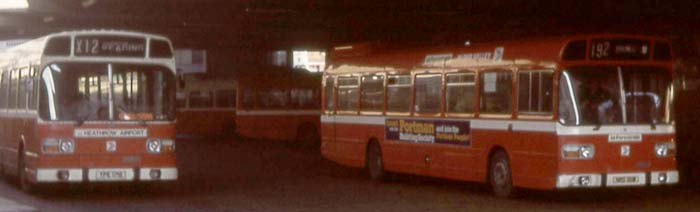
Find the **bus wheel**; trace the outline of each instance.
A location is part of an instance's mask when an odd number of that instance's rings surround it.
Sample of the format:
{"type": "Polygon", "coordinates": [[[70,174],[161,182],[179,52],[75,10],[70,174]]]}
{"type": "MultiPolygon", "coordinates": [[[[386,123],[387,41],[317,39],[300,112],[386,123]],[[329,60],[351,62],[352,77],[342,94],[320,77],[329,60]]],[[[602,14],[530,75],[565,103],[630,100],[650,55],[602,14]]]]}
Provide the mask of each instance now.
{"type": "Polygon", "coordinates": [[[509,160],[505,152],[501,151],[498,151],[492,155],[490,159],[489,176],[489,181],[492,190],[495,196],[502,197],[510,197],[514,194],[513,189],[509,160]]]}
{"type": "Polygon", "coordinates": [[[311,124],[304,124],[300,126],[297,128],[296,139],[297,144],[303,147],[307,147],[311,149],[315,149],[320,148],[320,140],[318,132],[315,127],[311,124]]]}
{"type": "Polygon", "coordinates": [[[366,155],[366,164],[367,170],[371,179],[379,181],[379,180],[383,180],[386,174],[383,167],[383,160],[381,150],[379,144],[373,141],[369,145],[366,155]]]}
{"type": "Polygon", "coordinates": [[[26,170],[26,164],[25,159],[26,157],[23,148],[20,148],[18,164],[18,178],[19,184],[22,190],[26,192],[30,193],[34,192],[35,186],[32,182],[29,181],[26,170]]]}

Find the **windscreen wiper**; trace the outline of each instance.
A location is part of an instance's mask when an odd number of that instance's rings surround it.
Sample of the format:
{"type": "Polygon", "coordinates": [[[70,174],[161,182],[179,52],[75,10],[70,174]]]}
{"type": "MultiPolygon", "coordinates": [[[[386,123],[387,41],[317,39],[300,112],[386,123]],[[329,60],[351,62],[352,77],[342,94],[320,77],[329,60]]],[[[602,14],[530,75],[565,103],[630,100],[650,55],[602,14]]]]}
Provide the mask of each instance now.
{"type": "Polygon", "coordinates": [[[601,127],[602,126],[601,122],[597,121],[596,120],[595,125],[593,129],[594,131],[598,131],[601,127]]]}

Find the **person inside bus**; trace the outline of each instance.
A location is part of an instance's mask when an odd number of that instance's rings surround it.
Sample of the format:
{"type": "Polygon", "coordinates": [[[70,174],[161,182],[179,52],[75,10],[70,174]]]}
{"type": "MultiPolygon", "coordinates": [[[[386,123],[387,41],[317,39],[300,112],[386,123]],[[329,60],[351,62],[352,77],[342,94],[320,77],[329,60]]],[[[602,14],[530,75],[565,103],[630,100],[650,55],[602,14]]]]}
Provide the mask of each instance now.
{"type": "Polygon", "coordinates": [[[70,95],[66,98],[64,98],[63,105],[63,113],[62,117],[65,119],[82,120],[94,120],[98,119],[98,115],[99,103],[90,101],[89,97],[84,94],[80,93],[75,93],[72,95],[70,95]]]}
{"type": "Polygon", "coordinates": [[[602,124],[611,122],[614,117],[614,111],[610,111],[614,104],[611,93],[608,89],[605,88],[599,80],[591,80],[588,84],[590,85],[585,87],[582,104],[584,109],[584,116],[587,117],[586,120],[594,122],[596,124],[602,124]]]}

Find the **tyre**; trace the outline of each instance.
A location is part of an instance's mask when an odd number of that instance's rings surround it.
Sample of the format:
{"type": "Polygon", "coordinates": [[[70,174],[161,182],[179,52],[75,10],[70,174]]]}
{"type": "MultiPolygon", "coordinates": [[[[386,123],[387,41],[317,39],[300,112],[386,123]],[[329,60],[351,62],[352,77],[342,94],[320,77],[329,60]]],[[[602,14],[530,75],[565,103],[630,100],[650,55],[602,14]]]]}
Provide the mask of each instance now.
{"type": "Polygon", "coordinates": [[[26,172],[26,164],[25,159],[26,157],[23,148],[20,148],[19,154],[18,165],[18,169],[17,173],[18,181],[20,188],[24,191],[28,193],[34,193],[36,188],[36,186],[29,179],[29,177],[26,172]]]}
{"type": "Polygon", "coordinates": [[[370,142],[370,143],[367,149],[366,158],[366,165],[369,176],[372,180],[380,181],[384,179],[386,175],[383,166],[383,160],[380,145],[376,142],[370,142]]]}
{"type": "Polygon", "coordinates": [[[502,151],[498,151],[492,155],[490,159],[489,176],[489,181],[492,191],[496,197],[511,197],[514,195],[514,191],[512,183],[512,174],[510,166],[509,159],[506,153],[502,151]]]}

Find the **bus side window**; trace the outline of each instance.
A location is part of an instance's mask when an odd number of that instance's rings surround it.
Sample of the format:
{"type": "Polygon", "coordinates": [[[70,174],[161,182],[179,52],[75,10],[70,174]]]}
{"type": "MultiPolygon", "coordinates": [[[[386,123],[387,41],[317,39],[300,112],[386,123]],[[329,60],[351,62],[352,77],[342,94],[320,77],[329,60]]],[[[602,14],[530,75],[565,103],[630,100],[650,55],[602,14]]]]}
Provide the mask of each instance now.
{"type": "Polygon", "coordinates": [[[521,71],[518,75],[518,111],[520,114],[543,115],[551,115],[553,100],[552,94],[553,84],[553,70],[529,70],[527,71],[521,71]]]}
{"type": "Polygon", "coordinates": [[[504,70],[502,71],[493,71],[483,72],[480,81],[480,90],[481,94],[480,99],[480,112],[488,114],[511,114],[512,81],[512,72],[509,70],[504,70]]]}
{"type": "Polygon", "coordinates": [[[235,107],[235,103],[236,95],[235,90],[231,89],[226,89],[228,90],[217,90],[216,93],[216,107],[219,108],[233,108],[235,107]]]}
{"type": "Polygon", "coordinates": [[[7,109],[9,86],[9,80],[10,78],[8,76],[10,72],[8,71],[4,71],[1,76],[0,93],[0,108],[5,109],[7,109]]]}
{"type": "Polygon", "coordinates": [[[269,109],[278,109],[287,107],[289,103],[289,93],[286,89],[280,88],[267,88],[269,89],[258,90],[258,99],[257,103],[260,108],[269,109]]]}
{"type": "Polygon", "coordinates": [[[18,108],[23,110],[27,108],[28,95],[27,95],[29,91],[27,86],[29,81],[29,69],[27,68],[23,68],[19,70],[19,74],[18,93],[18,104],[18,108]]]}
{"type": "Polygon", "coordinates": [[[384,75],[373,75],[371,76],[362,76],[361,81],[361,85],[362,89],[361,94],[361,107],[362,111],[381,112],[383,109],[384,87],[384,75]]]}
{"type": "Polygon", "coordinates": [[[188,100],[190,100],[189,104],[190,108],[211,108],[213,105],[213,99],[212,92],[210,91],[191,91],[189,95],[190,99],[188,100]]]}
{"type": "Polygon", "coordinates": [[[335,87],[334,78],[330,76],[329,75],[326,79],[325,84],[325,110],[327,114],[331,114],[333,112],[335,104],[334,97],[334,89],[335,87]]]}
{"type": "Polygon", "coordinates": [[[239,85],[240,93],[241,93],[240,106],[241,107],[237,109],[246,109],[244,110],[253,109],[255,106],[255,92],[253,89],[249,88],[244,88],[240,86],[239,85]]]}
{"type": "Polygon", "coordinates": [[[30,78],[28,79],[28,83],[29,83],[28,87],[30,90],[28,94],[29,98],[29,103],[28,107],[33,110],[36,110],[37,102],[38,81],[37,72],[38,67],[31,67],[30,70],[30,78]]]}
{"type": "Polygon", "coordinates": [[[338,80],[338,111],[352,112],[356,112],[358,108],[359,93],[358,77],[339,77],[338,80]]]}
{"type": "Polygon", "coordinates": [[[410,106],[411,84],[411,75],[389,75],[387,78],[387,112],[395,112],[406,113],[410,112],[410,106]]]}
{"type": "Polygon", "coordinates": [[[474,113],[475,87],[475,73],[454,73],[452,74],[446,74],[446,96],[445,94],[446,102],[446,113],[474,113]]]}
{"type": "Polygon", "coordinates": [[[424,114],[436,114],[441,112],[441,104],[442,76],[439,74],[426,74],[422,75],[416,75],[414,86],[415,86],[415,91],[414,112],[424,114]]]}
{"type": "Polygon", "coordinates": [[[313,107],[316,106],[319,104],[314,100],[318,100],[317,95],[314,89],[310,88],[292,88],[290,91],[291,108],[296,109],[313,109],[318,107],[313,107]]]}
{"type": "Polygon", "coordinates": [[[16,109],[17,107],[16,101],[17,103],[18,85],[19,79],[18,70],[12,70],[10,73],[10,83],[8,107],[8,109],[16,109]]]}

